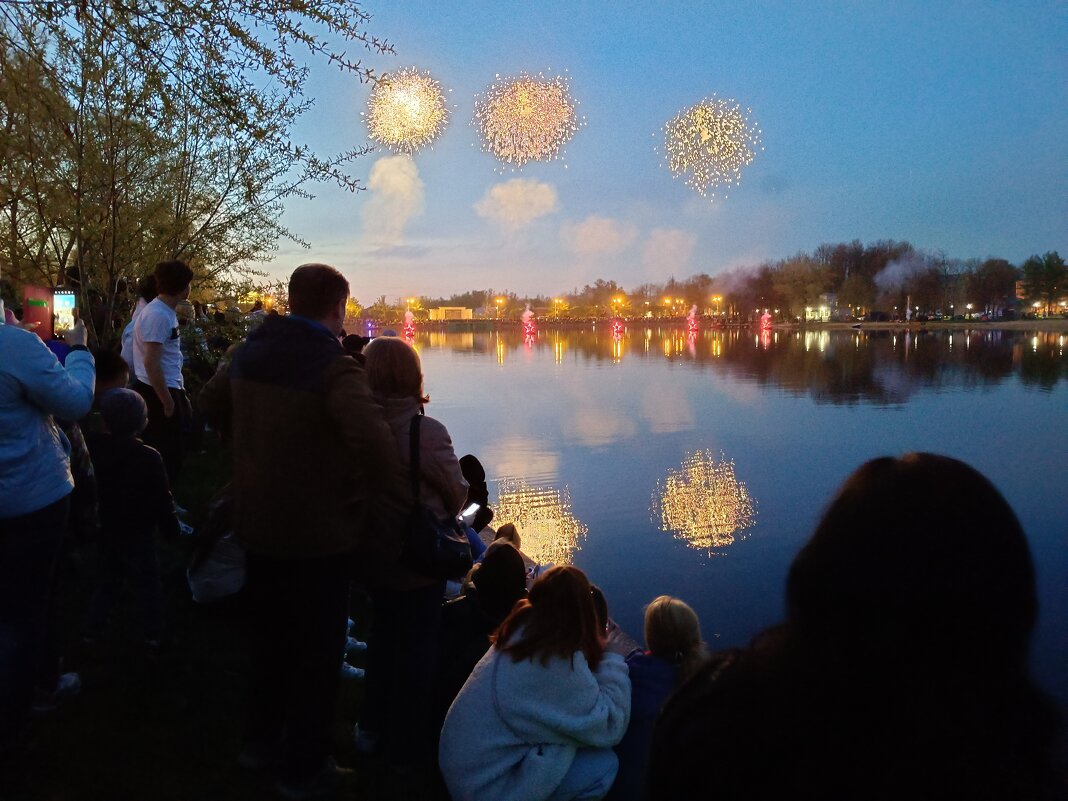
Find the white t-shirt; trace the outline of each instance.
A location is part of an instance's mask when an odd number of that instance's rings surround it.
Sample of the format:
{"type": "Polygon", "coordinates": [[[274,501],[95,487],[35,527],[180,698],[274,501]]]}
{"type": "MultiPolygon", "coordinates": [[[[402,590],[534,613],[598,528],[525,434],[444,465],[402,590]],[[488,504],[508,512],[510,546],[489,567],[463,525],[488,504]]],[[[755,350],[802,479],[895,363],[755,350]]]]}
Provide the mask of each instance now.
{"type": "Polygon", "coordinates": [[[173,388],[185,388],[182,373],[183,357],[181,351],[177,316],[175,310],[156,297],[137,316],[134,322],[133,352],[134,370],[136,378],[143,383],[150,383],[144,361],[146,342],[158,343],[162,345],[161,366],[166,386],[173,388]]]}
{"type": "Polygon", "coordinates": [[[138,316],[148,303],[143,298],[138,298],[131,320],[124,329],[121,336],[121,356],[132,372],[134,369],[133,343],[134,333],[134,327],[138,316]]]}

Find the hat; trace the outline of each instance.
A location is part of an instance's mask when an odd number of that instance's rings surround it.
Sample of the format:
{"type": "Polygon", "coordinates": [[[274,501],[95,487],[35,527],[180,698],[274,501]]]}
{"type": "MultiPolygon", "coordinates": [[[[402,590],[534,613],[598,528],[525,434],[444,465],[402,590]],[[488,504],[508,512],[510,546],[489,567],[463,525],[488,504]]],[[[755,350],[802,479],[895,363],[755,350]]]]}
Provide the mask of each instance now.
{"type": "Polygon", "coordinates": [[[104,393],[99,402],[100,409],[105,422],[112,433],[117,436],[135,436],[143,431],[147,424],[148,415],[146,401],[135,391],[123,388],[115,388],[104,393]]]}

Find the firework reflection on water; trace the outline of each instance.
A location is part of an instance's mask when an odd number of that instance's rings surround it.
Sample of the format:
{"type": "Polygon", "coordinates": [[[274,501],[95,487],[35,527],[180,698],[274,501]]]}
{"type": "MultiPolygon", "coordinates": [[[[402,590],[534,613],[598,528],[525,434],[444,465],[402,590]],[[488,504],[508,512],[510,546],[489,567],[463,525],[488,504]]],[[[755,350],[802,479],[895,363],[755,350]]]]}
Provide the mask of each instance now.
{"type": "Polygon", "coordinates": [[[670,531],[693,548],[710,552],[727,546],[755,523],[756,512],[755,503],[744,483],[736,479],[734,461],[706,450],[689,454],[678,467],[670,470],[665,478],[659,481],[652,502],[653,521],[664,531],[670,531]]]}
{"type": "Polygon", "coordinates": [[[559,489],[532,486],[518,479],[503,479],[498,484],[499,499],[495,507],[494,525],[499,526],[510,522],[516,526],[521,536],[521,550],[538,564],[572,564],[574,552],[579,550],[588,530],[572,513],[570,493],[566,487],[559,489]]]}

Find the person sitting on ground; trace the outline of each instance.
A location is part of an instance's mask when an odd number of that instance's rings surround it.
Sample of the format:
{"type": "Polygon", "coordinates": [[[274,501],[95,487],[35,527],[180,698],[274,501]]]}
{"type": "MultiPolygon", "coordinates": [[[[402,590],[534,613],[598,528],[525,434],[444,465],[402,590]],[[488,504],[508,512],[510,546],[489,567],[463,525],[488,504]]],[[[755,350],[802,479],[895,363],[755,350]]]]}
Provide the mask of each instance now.
{"type": "Polygon", "coordinates": [[[1034,572],[1025,535],[1009,504],[986,478],[964,463],[943,456],[920,453],[870,460],[848,478],[788,572],[786,622],[758,636],[748,648],[711,661],[668,701],[654,731],[649,784],[657,798],[782,799],[1053,799],[1062,792],[1050,754],[1057,731],[1056,711],[1028,677],[1028,649],[1037,614],[1034,572]]]}
{"type": "Polygon", "coordinates": [[[161,651],[164,637],[164,620],[158,552],[154,534],[157,529],[166,537],[178,537],[179,523],[162,458],[158,452],[138,439],[147,424],[148,407],[139,393],[119,387],[107,393],[99,400],[106,433],[92,435],[88,441],[97,474],[101,530],[97,545],[97,578],[85,625],[84,639],[93,644],[103,636],[109,615],[124,584],[129,584],[134,592],[141,623],[142,642],[151,653],[161,651]]]}
{"type": "MultiPolygon", "coordinates": [[[[432,765],[437,736],[433,723],[435,670],[444,581],[422,576],[397,563],[384,564],[369,584],[373,613],[366,663],[366,688],[357,731],[357,747],[363,752],[379,750],[393,767],[408,767],[424,761],[432,765]]],[[[423,405],[429,402],[418,352],[400,338],[382,336],[373,340],[365,349],[367,382],[392,432],[398,458],[409,471],[413,422],[417,420],[419,442],[417,483],[418,501],[439,520],[457,517],[469,493],[448,431],[441,422],[423,415],[423,405]]],[[[398,536],[402,532],[382,532],[382,536],[398,536]]]]}
{"type": "Polygon", "coordinates": [[[647,650],[637,650],[626,656],[632,690],[631,719],[626,733],[615,749],[621,766],[608,797],[611,801],[627,801],[648,798],[647,778],[648,758],[654,724],[664,704],[673,691],[704,665],[709,656],[701,635],[699,618],[691,607],[679,599],[664,594],[653,600],[644,611],[644,637],[647,650]]]}
{"type": "Polygon", "coordinates": [[[449,707],[476,664],[490,647],[492,635],[512,610],[516,602],[526,595],[525,570],[519,552],[508,543],[498,542],[489,547],[481,563],[472,568],[464,595],[445,604],[442,611],[437,682],[438,730],[449,707]]]}
{"type": "Polygon", "coordinates": [[[594,799],[604,797],[617,773],[617,759],[612,749],[625,732],[630,712],[630,686],[623,656],[605,649],[586,575],[574,566],[559,566],[548,571],[534,584],[528,598],[520,600],[494,636],[494,645],[480,661],[450,707],[440,738],[439,763],[449,791],[455,801],[507,798],[542,799],[594,799]]]}

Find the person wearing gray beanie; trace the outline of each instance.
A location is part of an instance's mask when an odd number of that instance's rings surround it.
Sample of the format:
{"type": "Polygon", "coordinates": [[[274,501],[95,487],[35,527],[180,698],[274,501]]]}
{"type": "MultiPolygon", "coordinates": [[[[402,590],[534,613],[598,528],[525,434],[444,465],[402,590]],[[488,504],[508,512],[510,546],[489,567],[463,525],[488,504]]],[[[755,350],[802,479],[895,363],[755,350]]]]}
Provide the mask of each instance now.
{"type": "Polygon", "coordinates": [[[116,388],[108,391],[100,398],[99,405],[104,421],[112,434],[121,437],[130,437],[139,435],[145,428],[148,420],[147,404],[139,393],[125,388],[116,388]]]}

